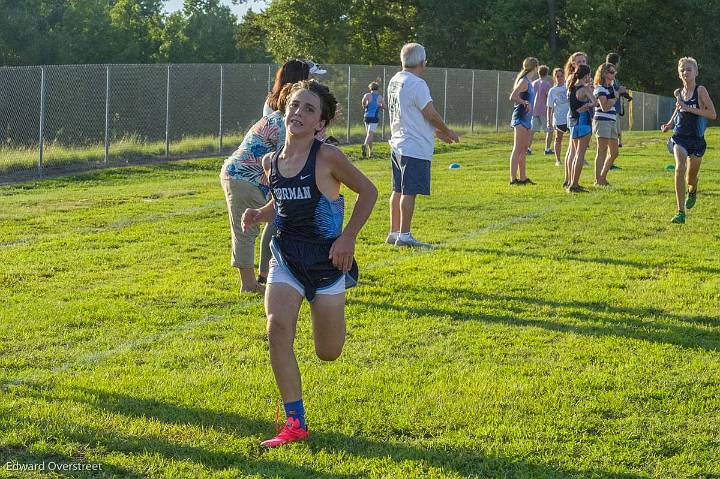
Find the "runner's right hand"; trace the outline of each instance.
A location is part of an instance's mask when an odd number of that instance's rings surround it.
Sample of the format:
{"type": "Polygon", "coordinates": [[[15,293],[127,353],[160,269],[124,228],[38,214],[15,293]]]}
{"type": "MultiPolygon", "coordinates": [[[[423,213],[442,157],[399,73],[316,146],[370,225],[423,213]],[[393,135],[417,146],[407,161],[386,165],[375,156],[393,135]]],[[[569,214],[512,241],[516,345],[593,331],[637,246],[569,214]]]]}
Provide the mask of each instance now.
{"type": "Polygon", "coordinates": [[[258,209],[253,209],[247,208],[244,212],[241,219],[241,227],[243,232],[246,233],[251,226],[259,222],[259,218],[262,212],[258,209]]]}

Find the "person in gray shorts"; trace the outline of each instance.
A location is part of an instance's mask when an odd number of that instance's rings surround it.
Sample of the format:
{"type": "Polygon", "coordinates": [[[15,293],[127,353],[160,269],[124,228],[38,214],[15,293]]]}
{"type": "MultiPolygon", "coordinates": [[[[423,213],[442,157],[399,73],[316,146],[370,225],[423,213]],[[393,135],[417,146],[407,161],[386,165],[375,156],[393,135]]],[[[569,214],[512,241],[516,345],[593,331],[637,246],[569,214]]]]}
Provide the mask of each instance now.
{"type": "Polygon", "coordinates": [[[429,244],[420,242],[413,237],[410,231],[416,195],[430,195],[430,175],[435,136],[447,143],[459,142],[458,134],[448,127],[434,107],[427,83],[420,77],[426,66],[426,56],[424,47],[417,43],[410,43],[403,46],[400,55],[403,69],[392,77],[388,85],[387,94],[387,105],[389,109],[391,129],[391,136],[390,140],[393,177],[392,184],[393,190],[390,200],[390,231],[385,242],[396,246],[415,247],[429,247],[429,244]]]}

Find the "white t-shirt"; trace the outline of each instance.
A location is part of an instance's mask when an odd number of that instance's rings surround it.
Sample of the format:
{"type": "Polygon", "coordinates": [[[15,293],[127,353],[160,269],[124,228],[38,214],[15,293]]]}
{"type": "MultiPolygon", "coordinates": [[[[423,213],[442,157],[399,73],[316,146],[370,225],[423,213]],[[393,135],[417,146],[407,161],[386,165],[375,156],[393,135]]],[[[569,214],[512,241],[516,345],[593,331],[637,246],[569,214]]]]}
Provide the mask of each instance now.
{"type": "Polygon", "coordinates": [[[390,146],[397,155],[426,160],[432,160],[434,148],[435,128],[424,118],[422,111],[432,100],[427,83],[422,79],[409,71],[400,71],[391,78],[387,90],[387,105],[389,110],[391,131],[390,146]]]}
{"type": "Polygon", "coordinates": [[[562,125],[567,124],[567,116],[569,109],[569,103],[567,95],[567,91],[564,85],[559,85],[550,89],[548,93],[547,106],[549,108],[553,108],[553,126],[562,125]]]}

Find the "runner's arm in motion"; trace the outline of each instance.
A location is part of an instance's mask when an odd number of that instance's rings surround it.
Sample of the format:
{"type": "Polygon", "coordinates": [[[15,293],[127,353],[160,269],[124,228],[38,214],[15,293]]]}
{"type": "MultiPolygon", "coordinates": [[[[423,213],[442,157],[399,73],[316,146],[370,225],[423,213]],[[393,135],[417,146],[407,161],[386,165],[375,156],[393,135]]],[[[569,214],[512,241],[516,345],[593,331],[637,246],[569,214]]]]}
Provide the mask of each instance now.
{"type": "Polygon", "coordinates": [[[329,254],[334,266],[344,272],[349,271],[352,265],[357,236],[371,214],[378,195],[377,188],[360,170],[355,167],[339,149],[329,146],[322,146],[318,158],[328,165],[330,175],[338,182],[345,185],[358,195],[350,218],[340,236],[335,241],[331,247],[329,254]]]}
{"type": "Polygon", "coordinates": [[[715,108],[707,90],[704,86],[699,86],[698,91],[699,108],[692,107],[688,106],[682,99],[682,97],[677,98],[681,104],[683,109],[688,112],[698,115],[710,120],[715,120],[717,117],[715,108]]]}
{"type": "Polygon", "coordinates": [[[361,104],[363,108],[366,108],[369,102],[369,95],[367,92],[363,97],[361,101],[361,104]]]}
{"type": "Polygon", "coordinates": [[[672,126],[675,119],[680,109],[680,107],[676,105],[676,107],[673,112],[669,120],[664,124],[662,124],[660,128],[663,133],[668,131],[672,126]]]}
{"type": "MultiPolygon", "coordinates": [[[[246,209],[243,214],[241,220],[241,227],[244,233],[248,228],[254,224],[264,222],[272,222],[275,216],[275,202],[272,198],[266,205],[258,209],[246,209]]],[[[270,163],[273,153],[267,153],[262,159],[262,164],[266,177],[270,178],[270,163]]]]}

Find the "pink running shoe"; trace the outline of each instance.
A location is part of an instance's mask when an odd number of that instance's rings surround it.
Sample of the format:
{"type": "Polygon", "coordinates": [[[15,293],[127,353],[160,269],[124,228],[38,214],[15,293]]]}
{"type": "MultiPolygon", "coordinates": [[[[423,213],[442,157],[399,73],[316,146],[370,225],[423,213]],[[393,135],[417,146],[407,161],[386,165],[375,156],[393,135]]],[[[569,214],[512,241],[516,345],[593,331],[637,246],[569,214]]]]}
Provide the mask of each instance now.
{"type": "Polygon", "coordinates": [[[300,420],[290,417],[276,436],[270,439],[261,442],[261,446],[271,448],[283,445],[287,443],[306,439],[310,436],[307,430],[300,427],[300,420]]]}

